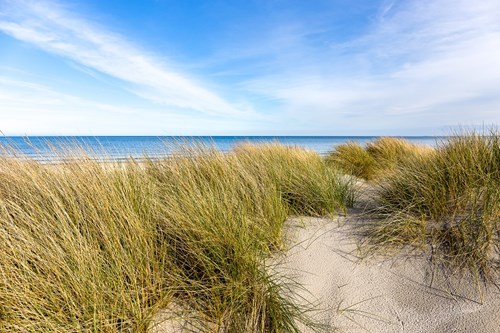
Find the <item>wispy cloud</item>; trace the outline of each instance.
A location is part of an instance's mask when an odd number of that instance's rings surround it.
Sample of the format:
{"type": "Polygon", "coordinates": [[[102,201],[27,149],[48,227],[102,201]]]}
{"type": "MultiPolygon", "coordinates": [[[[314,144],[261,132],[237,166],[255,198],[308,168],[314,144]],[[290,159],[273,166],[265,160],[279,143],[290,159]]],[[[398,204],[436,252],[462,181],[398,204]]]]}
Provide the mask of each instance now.
{"type": "MultiPolygon", "coordinates": [[[[329,1],[319,1],[314,4],[270,2],[255,13],[240,13],[209,34],[214,44],[190,58],[187,54],[182,67],[170,62],[168,56],[160,57],[104,26],[91,20],[90,16],[51,0],[0,0],[0,32],[72,61],[74,68],[97,79],[121,83],[123,88],[142,98],[135,98],[147,107],[143,110],[122,107],[118,98],[90,102],[88,95],[72,96],[44,86],[15,87],[14,82],[0,84],[0,102],[37,112],[37,104],[47,111],[56,110],[61,118],[70,117],[63,109],[78,109],[75,114],[88,115],[89,111],[79,110],[77,104],[84,105],[108,115],[123,111],[129,127],[140,123],[144,130],[158,128],[160,122],[182,134],[207,134],[207,128],[217,134],[278,134],[441,134],[439,129],[458,124],[500,123],[500,6],[499,1],[481,0],[387,0],[359,2],[342,9],[329,1]],[[197,80],[186,71],[205,75],[210,81],[197,80]],[[55,106],[58,100],[65,106],[55,106]],[[261,9],[270,6],[271,11],[261,9]]],[[[194,38],[175,46],[189,48],[194,38]]],[[[108,124],[125,121],[109,116],[108,124]]]]}
{"type": "Polygon", "coordinates": [[[194,115],[184,112],[165,112],[161,106],[155,107],[150,105],[134,107],[118,103],[104,103],[69,94],[62,93],[43,84],[33,82],[33,78],[19,79],[6,75],[0,75],[0,131],[6,135],[159,135],[233,135],[244,132],[258,134],[262,127],[259,121],[248,120],[244,122],[228,117],[223,119],[204,114],[194,115]]]}
{"type": "Polygon", "coordinates": [[[73,109],[82,110],[89,109],[124,114],[137,113],[139,110],[120,105],[103,103],[98,102],[73,95],[61,93],[48,87],[34,82],[15,79],[4,76],[0,76],[0,103],[3,110],[10,111],[20,112],[24,110],[30,110],[39,112],[44,112],[46,108],[59,109],[59,111],[65,110],[70,114],[73,109]]]}
{"type": "Polygon", "coordinates": [[[137,47],[120,35],[109,32],[104,28],[71,12],[55,2],[22,0],[0,0],[0,30],[20,40],[33,44],[46,51],[66,57],[78,63],[126,82],[131,91],[154,102],[177,108],[191,109],[213,115],[241,116],[246,114],[245,110],[236,107],[203,85],[185,74],[175,71],[172,65],[168,65],[165,60],[151,55],[137,47]]]}
{"type": "Polygon", "coordinates": [[[456,123],[487,122],[500,122],[500,96],[497,91],[500,86],[500,3],[493,1],[446,1],[421,1],[386,3],[365,33],[352,40],[340,43],[331,41],[329,49],[313,47],[307,38],[297,41],[308,47],[294,46],[294,50],[302,50],[302,57],[297,57],[291,61],[277,54],[274,72],[247,80],[242,84],[242,88],[281,102],[283,111],[293,117],[311,123],[321,121],[325,128],[364,129],[363,121],[374,129],[393,129],[398,122],[401,129],[412,127],[446,127],[456,123]]]}

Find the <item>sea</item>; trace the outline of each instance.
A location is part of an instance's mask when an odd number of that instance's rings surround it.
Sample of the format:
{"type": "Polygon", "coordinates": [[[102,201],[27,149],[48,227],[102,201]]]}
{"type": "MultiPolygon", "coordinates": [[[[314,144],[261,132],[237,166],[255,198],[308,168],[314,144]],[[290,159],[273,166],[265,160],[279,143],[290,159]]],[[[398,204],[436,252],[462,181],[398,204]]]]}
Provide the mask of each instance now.
{"type": "MultiPolygon", "coordinates": [[[[59,159],[65,152],[79,150],[83,150],[91,156],[101,160],[118,161],[127,159],[160,158],[169,156],[180,151],[179,147],[187,145],[200,145],[217,149],[223,152],[228,152],[239,143],[248,142],[257,144],[274,142],[286,145],[302,147],[316,152],[322,155],[326,155],[338,145],[351,141],[355,141],[363,145],[376,139],[376,136],[23,136],[5,136],[0,138],[0,155],[11,155],[49,162],[59,159]]],[[[443,138],[434,136],[402,136],[398,137],[417,144],[434,146],[443,138]]]]}

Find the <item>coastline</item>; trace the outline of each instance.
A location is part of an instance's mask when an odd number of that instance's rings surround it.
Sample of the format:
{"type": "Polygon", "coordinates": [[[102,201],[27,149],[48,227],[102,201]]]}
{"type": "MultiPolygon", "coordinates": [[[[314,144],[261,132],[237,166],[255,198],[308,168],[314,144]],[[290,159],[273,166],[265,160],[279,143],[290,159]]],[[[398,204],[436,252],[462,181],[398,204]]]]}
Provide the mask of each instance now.
{"type": "Polygon", "coordinates": [[[0,283],[0,330],[10,332],[19,327],[33,327],[39,332],[81,330],[139,331],[165,333],[193,328],[195,332],[211,331],[274,332],[370,331],[375,332],[493,332],[499,322],[500,294],[488,278],[496,278],[497,269],[498,216],[498,136],[485,137],[470,133],[434,150],[393,138],[381,138],[364,146],[349,142],[339,146],[326,158],[311,150],[272,143],[238,145],[229,153],[202,147],[186,147],[183,155],[141,163],[102,163],[75,152],[85,163],[72,159],[60,164],[45,164],[35,160],[0,158],[0,240],[1,248],[0,265],[4,283],[0,283]],[[448,268],[447,275],[429,269],[429,249],[440,266],[448,268]],[[365,250],[368,243],[391,254],[383,257],[365,250]],[[438,191],[429,197],[429,186],[438,186],[438,191]]]}
{"type": "MultiPolygon", "coordinates": [[[[227,136],[213,137],[207,136],[195,137],[189,136],[185,137],[175,136],[171,137],[143,136],[74,136],[70,137],[60,136],[20,137],[0,137],[0,152],[2,147],[16,147],[16,152],[28,158],[38,160],[42,162],[48,162],[69,150],[81,151],[93,158],[106,162],[125,161],[131,158],[142,159],[146,156],[155,159],[168,157],[181,147],[190,146],[203,146],[209,148],[214,148],[227,154],[238,145],[247,143],[260,144],[276,143],[299,147],[316,152],[322,156],[326,156],[336,146],[352,141],[364,144],[380,137],[378,136],[227,136]]],[[[444,136],[408,136],[406,137],[397,137],[419,144],[434,146],[436,142],[445,138],[444,136]]]]}

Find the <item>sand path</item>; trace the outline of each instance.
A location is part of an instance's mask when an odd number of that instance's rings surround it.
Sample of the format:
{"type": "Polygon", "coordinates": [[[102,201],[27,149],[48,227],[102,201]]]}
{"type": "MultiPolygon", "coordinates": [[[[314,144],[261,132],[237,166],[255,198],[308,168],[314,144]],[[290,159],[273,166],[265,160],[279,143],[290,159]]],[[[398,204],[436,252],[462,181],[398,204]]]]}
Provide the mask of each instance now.
{"type": "Polygon", "coordinates": [[[489,286],[485,289],[482,303],[475,284],[465,281],[450,281],[431,275],[424,259],[403,257],[390,259],[374,258],[362,261],[357,255],[356,239],[353,235],[353,224],[357,222],[356,214],[348,216],[334,219],[303,218],[290,220],[289,236],[291,247],[283,260],[282,270],[288,275],[293,275],[309,292],[300,292],[308,301],[313,302],[321,309],[315,316],[320,322],[336,327],[335,331],[346,332],[423,332],[427,333],[464,332],[481,333],[485,332],[500,333],[500,290],[495,286],[489,286]],[[430,287],[431,277],[433,282],[430,287]]]}

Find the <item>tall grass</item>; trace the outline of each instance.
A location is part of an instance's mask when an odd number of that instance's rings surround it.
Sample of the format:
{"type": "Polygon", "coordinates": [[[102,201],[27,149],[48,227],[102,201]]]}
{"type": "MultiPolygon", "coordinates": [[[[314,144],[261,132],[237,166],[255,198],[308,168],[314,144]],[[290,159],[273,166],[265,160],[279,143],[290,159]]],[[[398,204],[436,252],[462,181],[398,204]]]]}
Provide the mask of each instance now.
{"type": "Polygon", "coordinates": [[[364,147],[355,142],[348,142],[338,146],[327,156],[327,161],[347,173],[366,180],[372,180],[390,176],[400,163],[412,158],[419,157],[432,153],[433,149],[429,147],[421,146],[411,143],[403,139],[391,137],[381,137],[369,143],[364,147]]]}
{"type": "Polygon", "coordinates": [[[318,155],[301,149],[275,145],[255,146],[241,145],[227,155],[208,148],[184,148],[177,157],[161,160],[146,160],[143,164],[132,161],[119,164],[99,163],[80,153],[55,165],[42,164],[28,159],[0,157],[0,330],[7,332],[147,332],[154,317],[170,309],[180,309],[190,326],[202,331],[237,332],[298,332],[297,322],[310,323],[301,308],[295,305],[292,290],[265,264],[272,253],[283,247],[281,235],[284,221],[291,214],[325,215],[352,204],[354,193],[350,182],[325,165],[318,155]]]}
{"type": "Polygon", "coordinates": [[[350,141],[336,147],[334,151],[327,156],[326,161],[348,174],[367,180],[372,180],[376,176],[375,162],[374,157],[370,155],[366,149],[356,142],[350,141]]]}
{"type": "Polygon", "coordinates": [[[366,149],[367,153],[375,160],[374,164],[375,172],[381,177],[389,175],[399,164],[403,163],[409,159],[425,156],[433,152],[433,148],[427,146],[423,146],[412,143],[400,138],[388,137],[381,137],[367,144],[366,149]]]}
{"type": "Polygon", "coordinates": [[[246,168],[256,176],[263,175],[261,164],[266,165],[272,181],[280,192],[281,200],[285,202],[291,214],[298,215],[305,215],[320,216],[332,213],[338,208],[343,208],[354,205],[355,193],[351,178],[340,177],[337,170],[327,165],[316,153],[302,149],[271,144],[256,146],[249,144],[243,144],[235,147],[235,152],[239,159],[244,161],[246,168]]]}
{"type": "Polygon", "coordinates": [[[384,218],[374,225],[371,233],[372,239],[376,244],[401,246],[411,244],[431,252],[433,261],[454,269],[470,271],[477,277],[486,278],[497,274],[500,267],[500,136],[496,129],[488,133],[468,132],[455,135],[440,143],[434,153],[414,156],[400,163],[398,168],[391,176],[380,181],[377,187],[377,214],[384,218]]]}

